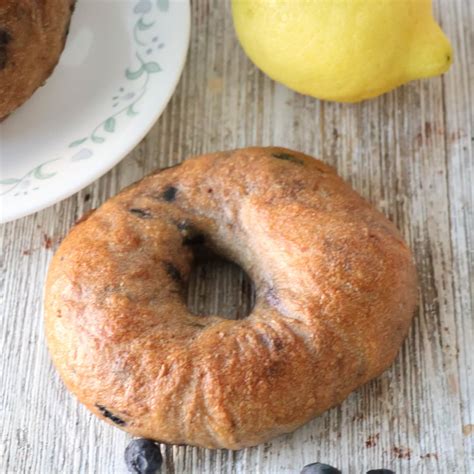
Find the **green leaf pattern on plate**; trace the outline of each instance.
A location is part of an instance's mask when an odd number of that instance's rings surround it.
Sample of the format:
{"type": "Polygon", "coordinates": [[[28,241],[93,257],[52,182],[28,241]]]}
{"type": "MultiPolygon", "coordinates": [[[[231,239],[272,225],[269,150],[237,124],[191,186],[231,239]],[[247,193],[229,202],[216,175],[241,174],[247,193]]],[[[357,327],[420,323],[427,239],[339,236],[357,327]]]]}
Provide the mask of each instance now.
{"type": "Polygon", "coordinates": [[[80,145],[86,141],[87,141],[88,138],[86,137],[84,138],[83,138],[76,140],[69,145],[72,149],[72,147],[76,147],[80,145]]]}
{"type": "Polygon", "coordinates": [[[115,127],[116,121],[114,117],[110,117],[105,121],[104,128],[107,132],[112,133],[115,131],[115,127]]]}
{"type": "Polygon", "coordinates": [[[20,179],[16,178],[8,178],[6,179],[0,180],[0,184],[5,185],[12,185],[17,183],[21,181],[20,179]]]}
{"type": "Polygon", "coordinates": [[[141,67],[133,71],[127,68],[125,72],[126,78],[129,80],[135,80],[139,78],[143,75],[144,71],[143,66],[139,66],[141,67]]]}
{"type": "Polygon", "coordinates": [[[42,180],[50,178],[57,174],[55,173],[57,172],[45,172],[43,169],[46,163],[44,163],[35,168],[34,167],[33,174],[34,178],[42,180]]]}
{"type": "MultiPolygon", "coordinates": [[[[4,195],[16,189],[15,195],[22,195],[28,194],[28,189],[33,181],[50,179],[58,173],[54,171],[45,172],[44,168],[51,163],[61,160],[61,158],[54,158],[43,163],[30,170],[20,178],[9,178],[0,180],[0,185],[9,186],[6,190],[0,193],[0,195],[4,195]]],[[[38,186],[32,189],[38,189],[38,186]]]]}
{"type": "MultiPolygon", "coordinates": [[[[124,76],[128,82],[120,89],[121,95],[113,98],[112,108],[118,107],[110,115],[96,126],[89,135],[76,139],[69,144],[68,148],[77,150],[71,155],[48,160],[30,170],[21,177],[11,177],[0,180],[0,196],[15,191],[15,196],[28,194],[28,190],[37,190],[41,182],[56,176],[58,172],[49,167],[45,170],[46,166],[52,163],[65,160],[75,162],[88,159],[94,156],[94,145],[99,146],[107,140],[107,135],[114,134],[120,127],[121,121],[132,119],[140,113],[138,106],[140,102],[146,94],[151,76],[163,70],[155,60],[144,60],[144,54],[148,55],[154,52],[152,48],[158,40],[155,27],[159,16],[169,10],[169,0],[157,0],[154,8],[152,0],[139,0],[134,4],[133,13],[138,16],[133,27],[133,38],[135,42],[135,52],[136,62],[125,69],[124,76]],[[118,108],[121,102],[123,106],[118,108]]],[[[163,47],[162,42],[159,47],[163,47]]]]}

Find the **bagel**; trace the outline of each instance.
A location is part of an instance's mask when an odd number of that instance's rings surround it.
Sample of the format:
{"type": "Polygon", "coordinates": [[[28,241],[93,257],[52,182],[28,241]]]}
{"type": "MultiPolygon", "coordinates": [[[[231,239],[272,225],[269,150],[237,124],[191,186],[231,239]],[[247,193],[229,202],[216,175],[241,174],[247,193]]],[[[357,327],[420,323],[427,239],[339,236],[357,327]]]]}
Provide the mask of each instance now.
{"type": "Polygon", "coordinates": [[[417,298],[416,275],[411,255],[394,225],[355,192],[327,164],[297,152],[280,148],[249,148],[191,158],[180,165],[157,172],[126,188],[74,227],[62,243],[50,264],[45,293],[46,336],[52,358],[67,387],[95,414],[134,435],[168,443],[235,449],[251,446],[292,430],[345,399],[351,391],[378,375],[392,363],[410,325],[417,298]],[[216,316],[194,316],[187,308],[183,290],[199,248],[204,247],[240,265],[251,277],[256,287],[256,304],[247,319],[229,320],[216,316]]]}
{"type": "Polygon", "coordinates": [[[52,73],[58,61],[64,47],[75,0],[0,0],[0,121],[21,105],[41,86],[52,73]]]}

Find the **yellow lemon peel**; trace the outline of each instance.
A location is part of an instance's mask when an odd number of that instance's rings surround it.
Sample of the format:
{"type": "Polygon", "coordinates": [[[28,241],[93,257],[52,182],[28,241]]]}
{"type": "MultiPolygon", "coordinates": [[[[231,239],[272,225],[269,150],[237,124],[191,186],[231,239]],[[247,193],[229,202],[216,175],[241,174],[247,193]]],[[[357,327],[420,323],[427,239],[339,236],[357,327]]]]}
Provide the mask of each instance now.
{"type": "Polygon", "coordinates": [[[431,0],[231,0],[235,28],[242,47],[253,62],[270,77],[301,93],[323,99],[344,102],[356,102],[380,95],[412,80],[434,76],[444,73],[451,65],[453,54],[449,41],[433,17],[431,0]]]}

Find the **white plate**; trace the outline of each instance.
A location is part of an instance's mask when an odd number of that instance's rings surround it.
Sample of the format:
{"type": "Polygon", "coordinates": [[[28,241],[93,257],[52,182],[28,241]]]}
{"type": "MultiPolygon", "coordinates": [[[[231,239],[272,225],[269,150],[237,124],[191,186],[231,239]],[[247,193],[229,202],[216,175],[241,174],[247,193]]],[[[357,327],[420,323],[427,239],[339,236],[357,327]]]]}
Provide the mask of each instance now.
{"type": "Polygon", "coordinates": [[[35,93],[32,98],[0,125],[0,223],[15,219],[49,206],[75,193],[102,175],[122,159],[146,134],[162,112],[174,91],[183,68],[189,42],[190,22],[189,0],[78,0],[65,50],[55,71],[46,84],[35,93]]]}

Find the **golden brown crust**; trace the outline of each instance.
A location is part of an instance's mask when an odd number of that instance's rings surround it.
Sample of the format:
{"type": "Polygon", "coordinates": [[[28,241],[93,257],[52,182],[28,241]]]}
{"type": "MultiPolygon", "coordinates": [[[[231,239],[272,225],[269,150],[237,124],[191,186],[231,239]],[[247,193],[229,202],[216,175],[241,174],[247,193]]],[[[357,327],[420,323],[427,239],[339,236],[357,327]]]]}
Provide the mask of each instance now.
{"type": "Polygon", "coordinates": [[[0,120],[5,117],[22,104],[43,84],[53,71],[63,49],[75,0],[0,0],[0,120]]]}
{"type": "Polygon", "coordinates": [[[395,227],[348,186],[325,164],[303,154],[280,148],[250,148],[192,158],[180,165],[148,176],[105,203],[86,220],[74,227],[61,245],[50,266],[46,290],[46,332],[51,355],[65,383],[90,410],[135,435],[172,443],[236,449],[257,444],[292,430],[328,408],[341,402],[351,391],[384,371],[392,362],[409,327],[417,297],[416,277],[411,255],[395,227]],[[257,303],[247,319],[232,322],[215,316],[199,317],[189,314],[181,290],[192,265],[194,242],[203,241],[215,251],[239,263],[256,283],[257,303]]]}

